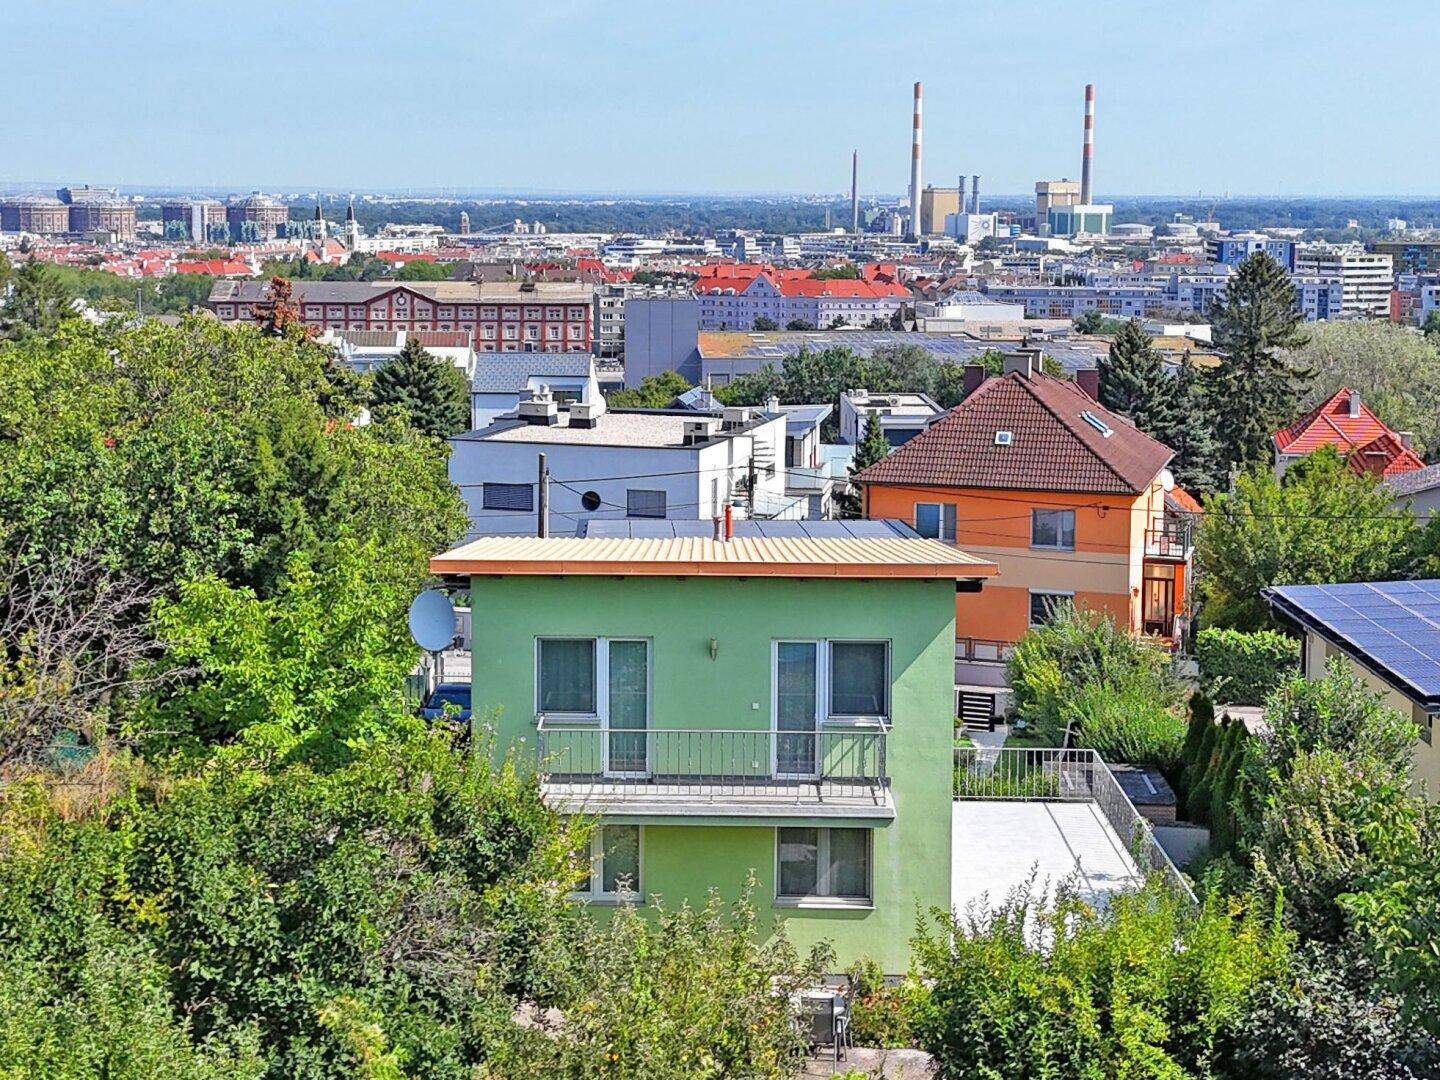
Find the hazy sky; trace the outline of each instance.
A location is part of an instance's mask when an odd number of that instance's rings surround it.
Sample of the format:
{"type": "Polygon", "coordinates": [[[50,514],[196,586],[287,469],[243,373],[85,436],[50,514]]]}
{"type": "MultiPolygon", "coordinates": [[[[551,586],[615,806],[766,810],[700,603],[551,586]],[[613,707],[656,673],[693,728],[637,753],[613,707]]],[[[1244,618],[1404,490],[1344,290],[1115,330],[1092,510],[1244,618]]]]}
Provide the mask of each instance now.
{"type": "Polygon", "coordinates": [[[911,83],[925,82],[926,181],[953,185],[956,172],[981,173],[984,193],[1021,193],[1037,179],[1079,175],[1083,83],[1097,83],[1096,194],[1440,194],[1440,19],[1435,0],[1116,2],[876,2],[788,0],[530,0],[526,3],[440,0],[230,0],[222,5],[185,0],[6,0],[0,10],[0,63],[7,99],[0,113],[0,180],[365,189],[440,185],[552,191],[818,192],[848,190],[851,149],[860,149],[862,192],[900,192],[907,185],[911,83]]]}

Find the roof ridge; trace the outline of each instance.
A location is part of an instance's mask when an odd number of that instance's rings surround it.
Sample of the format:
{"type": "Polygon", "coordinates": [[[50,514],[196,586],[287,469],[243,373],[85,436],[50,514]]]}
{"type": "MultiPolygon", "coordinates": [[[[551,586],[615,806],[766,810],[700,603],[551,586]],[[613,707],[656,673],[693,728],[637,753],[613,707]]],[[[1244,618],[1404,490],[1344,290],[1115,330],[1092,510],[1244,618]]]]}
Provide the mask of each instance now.
{"type": "MultiPolygon", "coordinates": [[[[1027,379],[1015,372],[1017,379],[1036,402],[1060,422],[1063,427],[1097,460],[1119,481],[1128,488],[1133,488],[1131,482],[1120,473],[1113,463],[1088,442],[1083,433],[1064,416],[1056,410],[1034,389],[1033,376],[1027,379]]],[[[1042,373],[1041,377],[1057,384],[1073,385],[1067,380],[1054,379],[1042,373]]],[[[1075,393],[1083,397],[1109,414],[1108,410],[1076,389],[1075,393]]],[[[1136,427],[1137,433],[1145,435],[1136,427]]]]}

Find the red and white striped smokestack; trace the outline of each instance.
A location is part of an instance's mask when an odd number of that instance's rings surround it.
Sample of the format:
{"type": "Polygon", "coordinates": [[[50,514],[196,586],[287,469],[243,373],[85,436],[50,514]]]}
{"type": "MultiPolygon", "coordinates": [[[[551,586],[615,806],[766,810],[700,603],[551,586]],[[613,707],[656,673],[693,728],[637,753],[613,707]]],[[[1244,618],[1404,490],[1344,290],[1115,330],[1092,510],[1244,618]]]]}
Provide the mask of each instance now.
{"type": "Polygon", "coordinates": [[[1080,204],[1090,205],[1092,200],[1092,172],[1095,96],[1095,88],[1093,84],[1087,84],[1085,88],[1084,134],[1081,181],[1080,204]]]}
{"type": "Polygon", "coordinates": [[[914,99],[910,199],[911,216],[909,233],[918,239],[921,234],[920,212],[922,172],[921,164],[922,156],[922,84],[917,81],[914,85],[914,99]]]}

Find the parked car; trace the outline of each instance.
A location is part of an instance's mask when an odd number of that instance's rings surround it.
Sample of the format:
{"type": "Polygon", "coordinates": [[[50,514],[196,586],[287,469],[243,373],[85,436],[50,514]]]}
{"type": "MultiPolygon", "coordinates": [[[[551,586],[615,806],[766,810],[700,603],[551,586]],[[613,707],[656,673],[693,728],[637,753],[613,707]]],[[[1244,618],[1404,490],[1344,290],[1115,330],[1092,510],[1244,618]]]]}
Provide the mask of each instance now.
{"type": "Polygon", "coordinates": [[[419,715],[426,720],[441,720],[446,718],[448,705],[459,710],[455,718],[461,721],[468,721],[471,717],[471,685],[467,683],[439,683],[428,694],[420,708],[419,715]]]}

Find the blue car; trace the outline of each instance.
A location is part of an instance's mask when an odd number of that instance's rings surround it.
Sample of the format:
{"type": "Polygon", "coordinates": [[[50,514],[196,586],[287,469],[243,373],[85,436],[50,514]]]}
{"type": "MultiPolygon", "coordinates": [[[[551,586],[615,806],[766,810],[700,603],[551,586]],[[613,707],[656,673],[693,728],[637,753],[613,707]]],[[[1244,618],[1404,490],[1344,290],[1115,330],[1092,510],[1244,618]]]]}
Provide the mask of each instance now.
{"type": "Polygon", "coordinates": [[[458,709],[457,720],[469,721],[471,717],[471,685],[467,683],[439,683],[426,697],[419,711],[419,715],[426,720],[441,720],[447,717],[447,706],[458,709]]]}

